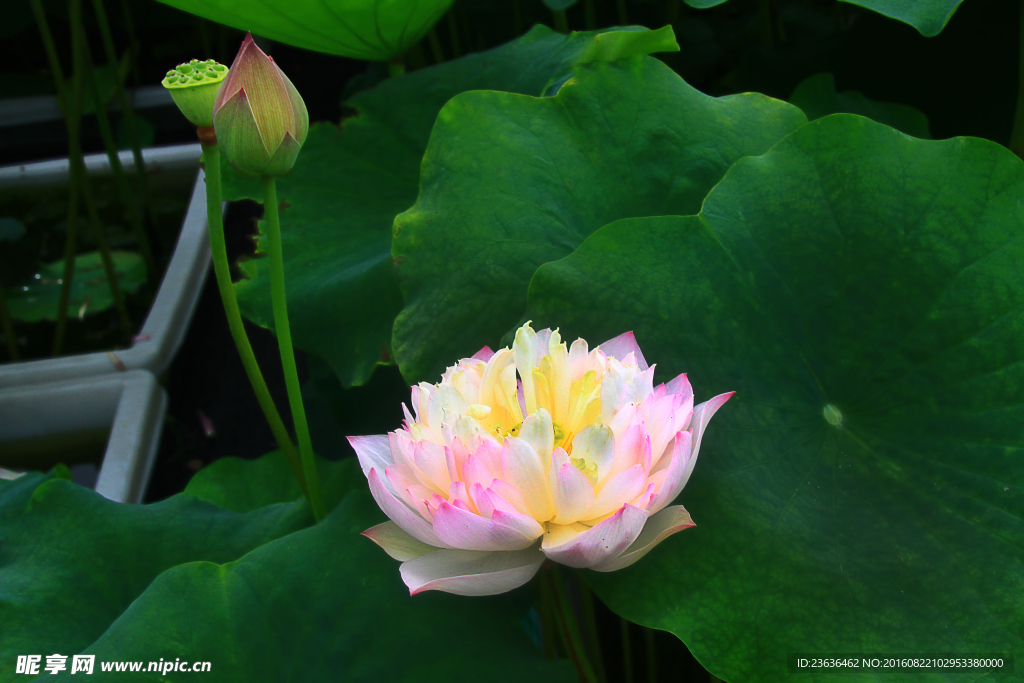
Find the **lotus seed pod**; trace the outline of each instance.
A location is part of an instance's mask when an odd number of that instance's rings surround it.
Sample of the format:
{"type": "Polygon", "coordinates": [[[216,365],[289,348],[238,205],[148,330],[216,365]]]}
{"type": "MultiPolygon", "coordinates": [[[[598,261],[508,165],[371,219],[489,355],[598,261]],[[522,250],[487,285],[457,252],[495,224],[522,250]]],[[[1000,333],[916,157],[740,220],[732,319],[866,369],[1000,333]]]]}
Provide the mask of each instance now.
{"type": "Polygon", "coordinates": [[[193,59],[189,62],[178,65],[175,69],[167,71],[161,85],[169,90],[174,102],[189,121],[198,127],[209,127],[213,125],[213,105],[222,83],[229,71],[228,67],[211,60],[201,61],[193,59]]]}

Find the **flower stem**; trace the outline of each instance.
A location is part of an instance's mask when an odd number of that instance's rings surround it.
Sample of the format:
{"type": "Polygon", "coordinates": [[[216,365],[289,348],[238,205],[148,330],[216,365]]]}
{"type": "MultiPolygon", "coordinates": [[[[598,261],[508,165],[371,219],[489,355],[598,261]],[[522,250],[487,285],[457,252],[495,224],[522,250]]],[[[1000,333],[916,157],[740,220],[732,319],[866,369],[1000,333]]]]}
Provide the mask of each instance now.
{"type": "Polygon", "coordinates": [[[311,506],[315,519],[319,522],[325,514],[308,426],[303,404],[288,320],[285,277],[275,177],[264,175],[262,179],[269,252],[272,302],[275,325],[290,404],[311,506]]]}
{"type": "Polygon", "coordinates": [[[0,323],[6,340],[11,361],[17,361],[19,358],[17,343],[12,323],[7,306],[2,284],[0,284],[0,323]]]}
{"type": "Polygon", "coordinates": [[[1016,110],[1009,149],[1024,160],[1024,0],[1021,0],[1019,12],[1019,40],[1018,89],[1016,110]]]}
{"type": "Polygon", "coordinates": [[[607,679],[602,654],[592,593],[581,576],[577,575],[580,596],[581,610],[589,648],[598,680],[604,683],[607,679]]]}
{"type": "MultiPolygon", "coordinates": [[[[151,227],[155,230],[157,225],[150,200],[149,183],[135,125],[134,112],[119,75],[118,61],[104,5],[102,0],[92,0],[94,11],[100,31],[106,59],[114,75],[113,79],[116,93],[121,109],[121,115],[132,151],[143,205],[146,209],[151,227]]],[[[133,42],[133,50],[137,47],[134,37],[134,29],[126,5],[122,6],[133,42]]],[[[148,237],[145,249],[150,249],[148,237]]],[[[137,54],[135,50],[132,62],[137,54]]],[[[155,283],[155,273],[152,276],[155,283]]]]}
{"type": "Polygon", "coordinates": [[[585,10],[585,28],[588,30],[595,30],[597,27],[596,14],[594,0],[585,0],[584,4],[585,10]]]}
{"type": "Polygon", "coordinates": [[[629,24],[628,14],[625,0],[617,0],[617,8],[619,23],[620,25],[624,26],[629,24]]]}
{"type": "Polygon", "coordinates": [[[564,34],[569,32],[566,12],[563,10],[552,10],[553,21],[555,30],[564,34]]]}
{"type": "Polygon", "coordinates": [[[648,663],[648,679],[649,683],[657,683],[657,672],[656,649],[654,638],[654,630],[645,627],[644,632],[648,663]]]}
{"type": "MultiPolygon", "coordinates": [[[[58,101],[62,105],[69,142],[69,160],[81,155],[79,136],[81,112],[82,78],[81,52],[79,48],[77,34],[72,33],[72,53],[73,67],[70,93],[66,92],[63,74],[50,29],[40,0],[31,0],[31,7],[39,29],[54,80],[58,101]]],[[[67,232],[65,237],[63,269],[52,351],[52,355],[57,356],[61,353],[66,327],[67,309],[74,272],[78,218],[79,184],[76,177],[76,165],[72,162],[70,170],[71,179],[69,196],[67,232]]],[[[82,15],[80,0],[69,0],[69,16],[74,20],[82,15]]]]}
{"type": "Polygon", "coordinates": [[[457,19],[455,15],[454,3],[447,13],[447,18],[451,43],[453,58],[458,58],[462,56],[462,52],[459,38],[459,34],[457,26],[457,19]]]}
{"type": "Polygon", "coordinates": [[[550,586],[553,598],[555,615],[563,645],[577,671],[580,683],[597,683],[597,679],[586,655],[577,621],[568,600],[563,583],[556,564],[551,563],[545,566],[545,576],[550,586]]]}
{"type": "Polygon", "coordinates": [[[633,683],[634,679],[633,676],[632,653],[629,628],[630,624],[627,620],[620,618],[624,678],[625,683],[633,683]]]}
{"type": "MultiPolygon", "coordinates": [[[[155,288],[158,282],[158,275],[149,240],[144,228],[142,214],[131,191],[124,173],[105,106],[96,105],[96,120],[110,165],[120,199],[128,211],[130,223],[146,268],[148,282],[155,288]]],[[[101,98],[94,67],[92,63],[86,33],[82,31],[80,37],[85,56],[83,62],[86,72],[86,79],[93,102],[99,103],[101,98]]]]}
{"type": "Polygon", "coordinates": [[[243,366],[262,410],[274,436],[305,496],[310,500],[301,460],[271,396],[254,354],[245,329],[231,278],[222,218],[220,157],[219,146],[215,143],[203,146],[209,235],[214,269],[230,332],[242,361],[243,366]]]}
{"type": "Polygon", "coordinates": [[[432,27],[427,34],[434,60],[438,64],[443,63],[445,60],[440,41],[434,28],[432,27]]]}

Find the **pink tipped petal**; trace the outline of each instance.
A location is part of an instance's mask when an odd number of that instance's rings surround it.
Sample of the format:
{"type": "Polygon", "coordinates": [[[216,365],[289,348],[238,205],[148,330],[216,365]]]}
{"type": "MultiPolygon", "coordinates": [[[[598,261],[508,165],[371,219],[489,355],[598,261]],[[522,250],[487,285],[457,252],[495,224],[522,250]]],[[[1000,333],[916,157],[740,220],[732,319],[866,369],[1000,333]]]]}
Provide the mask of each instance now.
{"type": "Polygon", "coordinates": [[[350,444],[355,451],[364,476],[368,476],[370,470],[375,468],[381,471],[394,464],[390,443],[389,435],[374,435],[372,436],[351,436],[347,437],[350,444]]]}
{"type": "Polygon", "coordinates": [[[664,508],[674,500],[682,490],[685,483],[684,479],[692,453],[691,447],[692,443],[691,431],[682,431],[677,434],[674,444],[670,463],[658,492],[647,508],[653,514],[664,508]]]}
{"type": "Polygon", "coordinates": [[[686,510],[681,506],[672,506],[665,509],[649,518],[644,526],[643,530],[632,545],[619,556],[604,563],[590,567],[596,571],[609,572],[624,568],[636,562],[667,537],[687,528],[695,526],[686,510]]]}
{"type": "Polygon", "coordinates": [[[553,547],[548,545],[548,535],[544,540],[541,548],[547,557],[558,563],[577,568],[585,568],[599,565],[617,557],[633,543],[641,532],[648,515],[646,511],[627,504],[612,516],[593,527],[579,533],[570,540],[553,547]]]}
{"type": "Polygon", "coordinates": [[[710,420],[720,407],[725,404],[736,392],[729,392],[717,396],[695,407],[691,421],[694,433],[692,451],[680,488],[685,487],[696,463],[702,439],[702,435],[710,420]]]}
{"type": "Polygon", "coordinates": [[[554,492],[556,512],[554,523],[559,524],[570,524],[578,521],[594,505],[595,499],[593,488],[585,475],[567,460],[558,466],[555,476],[554,492]]]}
{"type": "Polygon", "coordinates": [[[245,89],[239,89],[233,96],[226,100],[222,106],[214,111],[214,126],[218,141],[224,150],[231,150],[228,159],[234,165],[257,173],[269,163],[271,155],[261,135],[245,89]]]}
{"type": "Polygon", "coordinates": [[[423,543],[411,536],[395,523],[388,521],[363,531],[362,535],[368,538],[378,545],[392,558],[403,562],[437,550],[436,547],[423,543]]]}
{"type": "MultiPolygon", "coordinates": [[[[554,508],[548,488],[546,467],[541,457],[531,445],[522,439],[515,437],[506,437],[501,455],[503,474],[503,479],[519,490],[531,516],[536,520],[547,521],[554,516],[554,508]]],[[[515,505],[516,501],[508,498],[503,491],[496,488],[497,492],[515,505]]]]}
{"type": "Polygon", "coordinates": [[[607,483],[602,487],[593,504],[586,513],[585,519],[597,519],[618,509],[641,494],[645,488],[647,476],[642,466],[638,464],[611,477],[607,483]]]}
{"type": "Polygon", "coordinates": [[[477,352],[471,357],[476,360],[481,360],[485,362],[489,361],[494,354],[490,347],[485,345],[477,352]]]}
{"type": "Polygon", "coordinates": [[[666,385],[666,390],[668,394],[679,394],[685,397],[690,397],[692,400],[693,394],[692,388],[685,373],[682,373],[672,380],[666,385]]]}
{"type": "Polygon", "coordinates": [[[436,590],[466,596],[484,596],[505,593],[525,584],[535,575],[546,557],[535,548],[506,552],[489,552],[458,550],[442,550],[420,556],[402,564],[400,569],[403,580],[413,595],[430,590],[436,590]]]}
{"type": "Polygon", "coordinates": [[[599,348],[608,356],[613,357],[622,362],[624,362],[629,353],[633,353],[636,363],[641,369],[646,371],[649,367],[643,355],[632,331],[628,331],[618,336],[599,345],[599,348]]]}
{"type": "Polygon", "coordinates": [[[416,539],[424,543],[437,547],[447,547],[435,534],[431,525],[419,514],[410,508],[393,495],[382,482],[376,469],[371,469],[367,477],[372,495],[379,506],[391,520],[416,539]]]}
{"type": "Polygon", "coordinates": [[[490,520],[447,503],[442,503],[434,515],[433,528],[438,537],[451,547],[465,550],[498,551],[520,550],[529,547],[543,532],[542,528],[533,518],[517,513],[504,513],[499,510],[495,510],[490,520]]]}

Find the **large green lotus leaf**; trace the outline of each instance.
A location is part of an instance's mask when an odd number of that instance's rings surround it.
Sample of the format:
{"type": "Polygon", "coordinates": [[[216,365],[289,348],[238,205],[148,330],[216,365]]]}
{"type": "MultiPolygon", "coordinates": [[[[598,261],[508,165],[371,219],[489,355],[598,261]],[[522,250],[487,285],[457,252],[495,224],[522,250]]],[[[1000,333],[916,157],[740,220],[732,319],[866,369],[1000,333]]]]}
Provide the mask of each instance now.
{"type": "MultiPolygon", "coordinates": [[[[12,318],[28,322],[36,322],[42,320],[56,320],[63,273],[64,259],[41,266],[34,278],[21,286],[10,288],[6,293],[9,312],[12,318]]],[[[76,257],[67,311],[67,315],[79,317],[108,309],[114,305],[100,253],[89,252],[76,257]]],[[[112,251],[111,255],[120,290],[123,295],[134,292],[146,282],[145,266],[141,257],[135,252],[112,251]]]]}
{"type": "MultiPolygon", "coordinates": [[[[393,320],[403,305],[391,258],[391,228],[395,216],[414,204],[419,183],[420,163],[437,113],[452,96],[469,89],[502,90],[541,96],[551,83],[568,77],[572,64],[617,59],[637,54],[678,49],[669,26],[657,31],[634,29],[561,35],[539,25],[523,37],[507,45],[386,81],[347,101],[358,113],[338,127],[324,123],[312,127],[292,174],[278,181],[289,311],[295,345],[326,359],[345,386],[364,384],[378,362],[388,361],[393,320]]],[[[241,264],[249,279],[236,284],[244,315],[264,327],[272,328],[273,318],[266,260],[258,259],[241,264]]],[[[242,178],[225,164],[225,199],[263,199],[258,180],[242,178]]]]}
{"type": "MultiPolygon", "coordinates": [[[[255,460],[236,458],[221,458],[200,470],[188,483],[185,493],[233,512],[245,513],[271,505],[295,501],[303,495],[301,490],[282,452],[275,450],[255,460]]],[[[316,462],[319,480],[327,510],[333,509],[361,480],[362,475],[354,458],[336,461],[318,458],[316,462]]]]}
{"type": "Polygon", "coordinates": [[[204,18],[274,40],[310,50],[359,59],[385,61],[399,56],[418,42],[447,10],[454,0],[160,0],[166,4],[204,18]]]}
{"type": "Polygon", "coordinates": [[[436,376],[457,359],[471,355],[484,344],[493,345],[524,314],[528,282],[539,265],[565,257],[597,228],[617,219],[640,216],[697,213],[706,194],[738,158],[761,153],[807,120],[796,107],[755,93],[716,98],[699,93],[653,57],[638,57],[618,62],[580,66],[554,98],[538,98],[499,92],[469,92],[452,99],[439,114],[423,163],[420,194],[415,206],[395,219],[393,250],[407,304],[394,323],[393,349],[403,374],[409,381],[436,376]]]}
{"type": "MultiPolygon", "coordinates": [[[[180,566],[162,574],[100,639],[84,651],[96,655],[97,661],[175,659],[210,662],[213,678],[222,683],[293,680],[314,683],[341,681],[446,682],[554,683],[575,681],[574,670],[567,660],[547,661],[528,637],[521,623],[532,595],[525,589],[492,598],[469,598],[437,593],[411,596],[399,578],[398,564],[358,533],[384,517],[366,492],[351,493],[321,524],[266,545],[233,562],[221,565],[203,561],[180,566]]],[[[164,676],[137,674],[140,681],[188,681],[197,674],[170,672],[164,676]]],[[[125,677],[97,671],[100,681],[125,677]]]]}
{"type": "Polygon", "coordinates": [[[942,31],[963,0],[842,0],[869,9],[912,26],[926,37],[934,37],[942,31]]]}
{"type": "Polygon", "coordinates": [[[28,504],[35,489],[50,479],[57,478],[70,480],[71,476],[67,467],[61,464],[55,467],[50,473],[30,472],[24,474],[13,480],[0,480],[0,544],[8,531],[16,525],[28,504]]]}
{"type": "MultiPolygon", "coordinates": [[[[926,37],[934,37],[941,32],[963,0],[842,0],[874,11],[888,17],[905,23],[913,27],[926,37]]],[[[684,0],[690,6],[701,10],[722,4],[728,0],[684,0]]]]}
{"type": "Polygon", "coordinates": [[[833,75],[829,73],[821,73],[807,78],[798,85],[789,99],[790,103],[801,108],[811,121],[836,113],[848,113],[861,115],[915,137],[930,139],[929,125],[927,116],[919,110],[910,106],[897,103],[871,100],[858,91],[837,92],[833,75]]]}
{"type": "Polygon", "coordinates": [[[70,482],[59,480],[39,485],[19,521],[5,534],[0,552],[0,681],[16,681],[15,662],[17,654],[76,654],[102,634],[161,572],[176,565],[193,561],[226,562],[236,559],[258,546],[309,525],[313,521],[304,501],[267,507],[245,514],[231,512],[183,494],[159,503],[144,506],[115,503],[70,482]]]}
{"type": "MultiPolygon", "coordinates": [[[[859,116],[837,115],[810,122],[762,156],[739,161],[707,198],[699,216],[623,220],[601,228],[571,256],[540,268],[531,284],[529,314],[538,326],[561,326],[565,338],[600,340],[630,329],[662,378],[687,371],[699,401],[732,389],[737,392],[710,423],[693,476],[680,497],[698,526],[666,541],[630,569],[589,577],[602,599],[625,618],[677,634],[710,671],[728,681],[779,681],[786,678],[786,653],[1020,653],[1024,648],[1024,274],[1024,165],[1003,147],[980,139],[920,141],[859,116]]],[[[886,681],[976,681],[981,673],[889,671],[886,681]]],[[[878,681],[877,672],[805,673],[801,680],[878,681]]],[[[985,680],[1021,680],[1019,670],[985,680]]]]}

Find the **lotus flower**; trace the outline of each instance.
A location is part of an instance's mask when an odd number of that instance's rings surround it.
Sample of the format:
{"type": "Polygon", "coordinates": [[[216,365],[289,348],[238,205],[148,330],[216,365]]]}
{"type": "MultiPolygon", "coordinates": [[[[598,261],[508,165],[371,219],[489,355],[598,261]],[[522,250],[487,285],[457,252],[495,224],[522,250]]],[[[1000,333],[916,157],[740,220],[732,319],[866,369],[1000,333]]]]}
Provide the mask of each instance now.
{"type": "Polygon", "coordinates": [[[279,67],[253,41],[251,34],[247,34],[227,76],[222,83],[213,106],[213,123],[219,144],[232,165],[244,173],[259,175],[282,176],[291,170],[308,132],[308,115],[304,102],[295,87],[279,67]]]}
{"type": "Polygon", "coordinates": [[[373,496],[390,520],[363,533],[402,563],[400,572],[411,593],[438,590],[463,595],[490,595],[509,591],[529,581],[546,559],[577,568],[613,571],[633,564],[668,536],[695,525],[682,505],[669,506],[684,487],[694,467],[703,433],[712,416],[732,394],[722,394],[694,408],[692,390],[684,374],[654,388],[653,374],[630,331],[591,350],[582,338],[567,348],[556,330],[534,331],[528,323],[517,331],[512,349],[483,350],[447,369],[439,384],[422,383],[412,388],[412,414],[406,406],[404,427],[386,435],[350,437],[373,496]]]}

